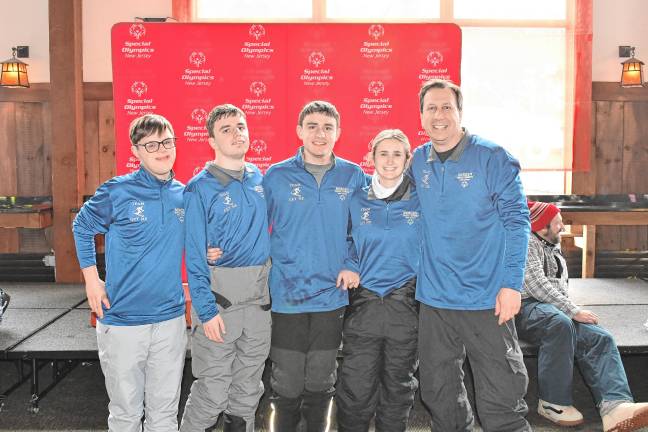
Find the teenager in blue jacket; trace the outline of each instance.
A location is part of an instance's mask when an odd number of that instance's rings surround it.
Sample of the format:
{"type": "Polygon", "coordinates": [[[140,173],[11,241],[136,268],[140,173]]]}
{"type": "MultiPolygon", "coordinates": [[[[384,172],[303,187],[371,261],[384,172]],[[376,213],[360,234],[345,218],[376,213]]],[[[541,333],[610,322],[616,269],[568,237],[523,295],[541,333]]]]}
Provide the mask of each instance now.
{"type": "Polygon", "coordinates": [[[340,369],[336,395],[338,428],[339,432],[368,432],[371,419],[375,416],[375,431],[380,432],[405,432],[418,383],[414,375],[417,365],[418,309],[415,297],[416,278],[421,254],[421,224],[419,200],[412,181],[403,174],[411,155],[409,141],[401,130],[383,130],[372,140],[371,149],[375,171],[370,185],[356,191],[350,201],[350,215],[352,230],[352,253],[344,271],[350,272],[349,279],[359,272],[359,286],[352,280],[349,293],[350,304],[346,312],[343,334],[343,359],[340,369]]]}
{"type": "Polygon", "coordinates": [[[160,115],[148,114],[134,120],[130,126],[131,152],[140,162],[140,169],[133,173],[113,178],[99,187],[93,197],[83,205],[73,224],[77,255],[84,276],[89,306],[98,315],[97,330],[98,352],[110,402],[108,424],[110,431],[121,432],[140,431],[143,413],[146,430],[177,431],[177,413],[186,346],[185,302],[181,278],[181,264],[184,240],[183,185],[174,179],[172,168],[176,157],[176,140],[171,124],[160,115]],[[99,279],[96,266],[94,238],[96,234],[105,234],[106,282],[99,279]]]}
{"type": "Polygon", "coordinates": [[[245,162],[245,155],[249,148],[249,133],[244,112],[233,104],[223,104],[214,108],[206,119],[210,145],[214,150],[214,160],[189,181],[184,194],[187,225],[186,234],[187,270],[193,309],[196,316],[192,338],[192,370],[195,378],[185,407],[180,432],[201,432],[215,424],[220,413],[224,412],[224,432],[253,432],[256,407],[263,392],[261,376],[270,347],[271,324],[268,287],[269,257],[270,249],[266,203],[261,174],[256,166],[245,162]],[[223,255],[212,263],[205,259],[204,252],[210,246],[217,246],[223,255]]]}
{"type": "Polygon", "coordinates": [[[294,432],[303,412],[309,432],[324,431],[327,427],[336,378],[336,354],[340,344],[344,310],[348,302],[347,292],[336,285],[346,288],[346,280],[337,280],[348,253],[346,242],[350,196],[365,183],[365,176],[359,166],[333,155],[333,148],[340,135],[339,114],[333,105],[323,100],[307,103],[299,115],[297,134],[303,143],[295,156],[270,167],[264,179],[271,235],[272,269],[270,275],[270,291],[272,299],[272,337],[270,357],[273,363],[271,377],[273,413],[271,431],[294,432]]]}

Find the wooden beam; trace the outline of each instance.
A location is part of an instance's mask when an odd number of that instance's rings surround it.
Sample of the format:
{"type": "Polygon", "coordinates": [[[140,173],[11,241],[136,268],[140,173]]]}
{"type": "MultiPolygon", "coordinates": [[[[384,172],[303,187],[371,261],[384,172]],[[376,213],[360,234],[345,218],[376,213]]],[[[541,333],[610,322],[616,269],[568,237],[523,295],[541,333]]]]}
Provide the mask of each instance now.
{"type": "Polygon", "coordinates": [[[596,240],[596,225],[583,225],[583,240],[584,240],[582,256],[582,278],[593,278],[594,276],[596,261],[595,263],[596,240]]]}
{"type": "Polygon", "coordinates": [[[93,100],[99,101],[102,100],[113,100],[113,89],[112,82],[83,82],[84,100],[88,101],[93,100]]]}
{"type": "Polygon", "coordinates": [[[567,225],[600,225],[623,226],[648,225],[648,211],[599,211],[574,211],[561,209],[561,213],[563,218],[563,222],[567,225]]]}
{"type": "Polygon", "coordinates": [[[14,88],[0,87],[0,102],[39,102],[48,101],[50,97],[50,83],[34,83],[28,88],[14,88]]]}
{"type": "Polygon", "coordinates": [[[52,225],[52,209],[46,209],[41,211],[20,213],[15,212],[9,213],[0,213],[0,227],[5,228],[27,228],[38,229],[48,227],[52,225]]]}
{"type": "Polygon", "coordinates": [[[194,6],[194,2],[191,0],[172,0],[172,13],[173,17],[179,22],[192,22],[194,17],[194,12],[193,10],[194,6]]]}
{"type": "Polygon", "coordinates": [[[592,100],[595,101],[648,101],[648,87],[624,88],[620,86],[619,82],[592,82],[592,100]]]}
{"type": "Polygon", "coordinates": [[[70,226],[70,209],[79,207],[84,186],[83,109],[82,42],[82,0],[49,0],[50,77],[51,81],[50,89],[52,145],[52,189],[54,218],[53,223],[53,243],[56,260],[56,282],[81,282],[81,275],[75,252],[75,248],[70,226]]]}

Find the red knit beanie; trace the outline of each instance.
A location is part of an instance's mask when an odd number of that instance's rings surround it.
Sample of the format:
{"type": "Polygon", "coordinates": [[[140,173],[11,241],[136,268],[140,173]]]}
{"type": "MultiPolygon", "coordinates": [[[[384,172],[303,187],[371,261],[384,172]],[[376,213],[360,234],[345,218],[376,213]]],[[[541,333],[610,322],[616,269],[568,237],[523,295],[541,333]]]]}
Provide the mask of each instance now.
{"type": "Polygon", "coordinates": [[[531,229],[533,232],[537,232],[548,226],[552,220],[560,211],[558,207],[551,203],[528,201],[528,205],[530,212],[531,229]]]}

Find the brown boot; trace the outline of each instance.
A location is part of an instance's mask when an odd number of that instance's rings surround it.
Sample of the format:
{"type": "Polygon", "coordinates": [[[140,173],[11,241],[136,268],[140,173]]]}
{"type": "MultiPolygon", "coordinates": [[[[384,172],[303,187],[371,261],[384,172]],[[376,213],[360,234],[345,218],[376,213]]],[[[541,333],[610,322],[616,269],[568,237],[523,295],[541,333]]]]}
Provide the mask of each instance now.
{"type": "Polygon", "coordinates": [[[641,428],[648,426],[648,403],[631,403],[627,402],[619,405],[602,418],[603,424],[603,430],[606,432],[627,432],[636,431],[641,428]]]}

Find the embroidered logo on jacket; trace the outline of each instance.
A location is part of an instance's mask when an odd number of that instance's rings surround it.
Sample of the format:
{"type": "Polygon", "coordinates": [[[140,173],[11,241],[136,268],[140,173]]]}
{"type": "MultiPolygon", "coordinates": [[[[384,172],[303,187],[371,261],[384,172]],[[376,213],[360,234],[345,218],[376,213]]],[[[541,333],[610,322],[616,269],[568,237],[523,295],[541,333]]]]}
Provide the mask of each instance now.
{"type": "Polygon", "coordinates": [[[259,194],[262,198],[265,198],[263,186],[261,185],[258,185],[254,186],[253,190],[259,194]]]}
{"type": "Polygon", "coordinates": [[[184,221],[185,213],[185,209],[183,208],[174,208],[174,213],[178,219],[180,223],[183,223],[184,221]]]}
{"type": "Polygon", "coordinates": [[[342,187],[336,187],[335,189],[335,193],[337,193],[341,201],[344,201],[347,197],[350,194],[351,190],[350,188],[342,187]]]}
{"type": "Polygon", "coordinates": [[[460,183],[463,188],[466,188],[469,184],[469,183],[474,177],[473,173],[471,172],[465,172],[461,173],[458,173],[456,177],[456,178],[460,183]]]}
{"type": "Polygon", "coordinates": [[[235,203],[234,203],[229,193],[230,192],[223,192],[218,195],[222,198],[222,202],[224,206],[223,213],[226,213],[239,206],[235,203]]]}
{"type": "Polygon", "coordinates": [[[417,211],[403,211],[402,214],[403,216],[406,220],[409,225],[412,225],[419,217],[419,212],[417,211]]]}
{"type": "Polygon", "coordinates": [[[132,222],[146,222],[147,218],[145,214],[144,206],[144,202],[138,201],[129,201],[129,220],[132,222]]]}
{"type": "Polygon", "coordinates": [[[296,183],[292,184],[292,182],[290,185],[291,191],[289,199],[290,202],[297,201],[302,201],[305,199],[302,195],[302,187],[300,183],[296,183]]]}
{"type": "Polygon", "coordinates": [[[371,208],[361,208],[361,224],[363,225],[370,224],[372,223],[371,216],[371,208]]]}
{"type": "Polygon", "coordinates": [[[432,171],[428,170],[422,170],[421,184],[422,188],[430,188],[430,180],[432,173],[432,171]]]}

